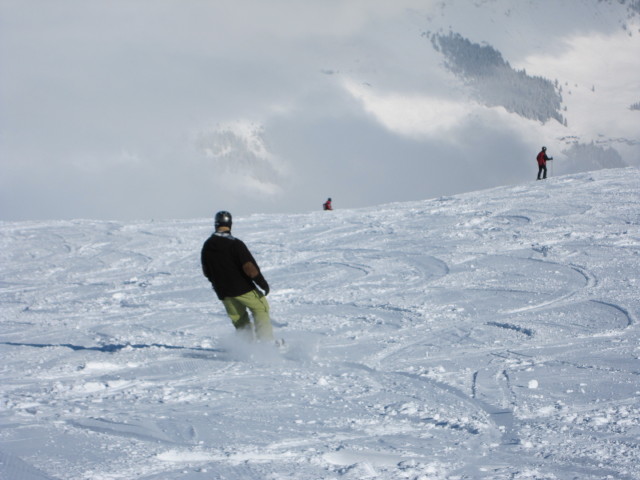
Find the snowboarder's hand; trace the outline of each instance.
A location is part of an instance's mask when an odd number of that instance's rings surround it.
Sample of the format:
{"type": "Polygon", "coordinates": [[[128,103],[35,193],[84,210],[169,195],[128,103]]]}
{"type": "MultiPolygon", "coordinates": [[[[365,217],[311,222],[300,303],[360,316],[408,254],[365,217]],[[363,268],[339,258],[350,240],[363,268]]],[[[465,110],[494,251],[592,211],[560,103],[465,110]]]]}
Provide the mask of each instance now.
{"type": "Polygon", "coordinates": [[[264,295],[267,296],[270,290],[269,286],[263,275],[260,273],[258,276],[253,279],[256,284],[264,291],[264,295]]]}

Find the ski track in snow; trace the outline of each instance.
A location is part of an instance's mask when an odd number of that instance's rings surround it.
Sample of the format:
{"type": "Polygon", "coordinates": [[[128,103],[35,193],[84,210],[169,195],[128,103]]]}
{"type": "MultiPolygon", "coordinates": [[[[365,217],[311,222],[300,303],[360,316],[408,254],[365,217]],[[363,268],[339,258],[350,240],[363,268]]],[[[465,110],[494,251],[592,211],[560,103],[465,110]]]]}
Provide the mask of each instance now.
{"type": "Polygon", "coordinates": [[[256,215],[235,220],[234,233],[251,247],[273,289],[269,296],[276,333],[287,340],[286,352],[239,341],[199,269],[199,249],[211,230],[210,220],[134,223],[81,221],[3,223],[0,228],[3,277],[0,283],[0,377],[0,479],[364,479],[568,479],[640,479],[640,406],[638,329],[640,253],[640,176],[636,168],[595,172],[450,197],[357,210],[285,216],[256,215]]]}

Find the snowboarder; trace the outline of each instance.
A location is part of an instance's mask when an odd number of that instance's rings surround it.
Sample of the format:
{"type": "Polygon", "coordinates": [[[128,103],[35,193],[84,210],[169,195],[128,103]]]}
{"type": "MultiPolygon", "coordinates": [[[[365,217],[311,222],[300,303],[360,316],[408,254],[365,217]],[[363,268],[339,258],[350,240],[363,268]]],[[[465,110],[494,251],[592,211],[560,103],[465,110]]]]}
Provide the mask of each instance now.
{"type": "Polygon", "coordinates": [[[329,197],[325,203],[323,203],[323,210],[332,210],[332,199],[330,198],[329,197]]]}
{"type": "Polygon", "coordinates": [[[537,156],[537,161],[539,168],[537,177],[537,181],[541,179],[541,174],[543,174],[542,180],[547,178],[547,171],[546,162],[554,159],[552,157],[548,157],[546,153],[547,148],[544,145],[541,150],[537,156]]]}
{"type": "Polygon", "coordinates": [[[203,273],[211,283],[216,295],[222,302],[228,315],[237,331],[252,339],[254,335],[261,341],[269,341],[274,340],[273,332],[269,312],[270,308],[266,298],[269,292],[269,286],[252,255],[244,243],[231,235],[232,217],[228,211],[219,211],[215,217],[215,231],[204,244],[201,253],[201,260],[203,273]],[[254,325],[252,326],[247,309],[251,311],[254,325]],[[256,285],[262,289],[263,293],[257,289],[256,285]]]}

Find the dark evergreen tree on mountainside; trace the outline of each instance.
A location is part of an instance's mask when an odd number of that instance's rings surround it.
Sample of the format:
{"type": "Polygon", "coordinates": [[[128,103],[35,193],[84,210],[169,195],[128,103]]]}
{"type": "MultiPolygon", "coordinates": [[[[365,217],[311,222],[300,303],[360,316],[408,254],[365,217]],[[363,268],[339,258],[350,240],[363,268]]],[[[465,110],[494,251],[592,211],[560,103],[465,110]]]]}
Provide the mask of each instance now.
{"type": "Polygon", "coordinates": [[[523,117],[544,122],[555,118],[559,123],[566,124],[561,112],[562,97],[558,87],[548,79],[538,76],[530,76],[523,70],[515,70],[503,58],[500,52],[488,45],[475,44],[455,32],[447,35],[431,34],[431,41],[435,49],[444,55],[447,68],[467,83],[472,89],[478,100],[489,106],[502,106],[506,109],[523,117]]]}

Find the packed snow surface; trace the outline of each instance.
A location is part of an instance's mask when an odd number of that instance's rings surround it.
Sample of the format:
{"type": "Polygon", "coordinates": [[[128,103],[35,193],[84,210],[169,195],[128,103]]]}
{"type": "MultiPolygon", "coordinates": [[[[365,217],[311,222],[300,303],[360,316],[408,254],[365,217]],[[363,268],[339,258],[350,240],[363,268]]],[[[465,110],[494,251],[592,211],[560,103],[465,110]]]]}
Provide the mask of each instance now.
{"type": "Polygon", "coordinates": [[[640,479],[640,345],[640,171],[630,168],[579,174],[444,198],[355,210],[339,210],[295,215],[258,215],[235,219],[234,234],[249,245],[272,288],[269,298],[276,335],[286,341],[286,350],[240,341],[200,270],[199,251],[212,229],[212,219],[129,223],[86,220],[0,223],[0,355],[0,478],[12,480],[53,479],[271,479],[640,479]]]}

